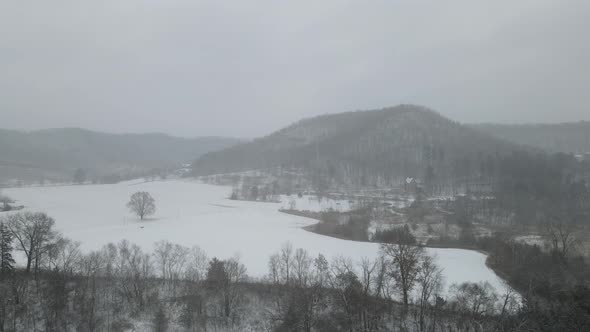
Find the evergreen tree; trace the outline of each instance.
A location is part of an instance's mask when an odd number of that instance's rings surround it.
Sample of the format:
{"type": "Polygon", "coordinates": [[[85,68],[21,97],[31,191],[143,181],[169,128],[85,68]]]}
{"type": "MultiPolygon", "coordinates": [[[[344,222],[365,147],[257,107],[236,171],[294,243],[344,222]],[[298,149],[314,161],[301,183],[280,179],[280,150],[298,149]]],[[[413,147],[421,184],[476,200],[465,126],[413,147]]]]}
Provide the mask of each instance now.
{"type": "Polygon", "coordinates": [[[13,271],[15,262],[12,256],[13,249],[12,244],[13,237],[8,228],[3,224],[5,223],[0,223],[0,275],[4,276],[5,275],[13,271]]]}

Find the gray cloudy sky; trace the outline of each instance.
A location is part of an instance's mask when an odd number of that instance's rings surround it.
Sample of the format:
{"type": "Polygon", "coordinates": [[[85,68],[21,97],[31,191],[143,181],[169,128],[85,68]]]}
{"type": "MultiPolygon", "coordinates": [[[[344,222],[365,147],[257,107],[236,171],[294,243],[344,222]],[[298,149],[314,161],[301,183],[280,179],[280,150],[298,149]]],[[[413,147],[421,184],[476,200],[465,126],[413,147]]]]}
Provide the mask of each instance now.
{"type": "Polygon", "coordinates": [[[0,127],[27,129],[74,126],[114,132],[137,132],[156,131],[185,136],[218,135],[250,137],[266,134],[301,118],[319,114],[413,103],[428,106],[451,118],[464,122],[546,122],[590,120],[587,97],[590,84],[590,0],[427,1],[363,0],[264,1],[174,0],[18,1],[0,0],[0,127]]]}

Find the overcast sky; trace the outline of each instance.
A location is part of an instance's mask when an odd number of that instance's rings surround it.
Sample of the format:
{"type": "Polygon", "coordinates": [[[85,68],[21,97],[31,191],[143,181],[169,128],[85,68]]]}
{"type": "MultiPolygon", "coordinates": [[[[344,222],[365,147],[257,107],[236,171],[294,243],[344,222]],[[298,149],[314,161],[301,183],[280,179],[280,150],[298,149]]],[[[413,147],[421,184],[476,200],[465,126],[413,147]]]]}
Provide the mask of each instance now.
{"type": "Polygon", "coordinates": [[[380,108],[405,103],[424,105],[460,122],[549,122],[590,120],[589,96],[590,92],[590,0],[400,1],[391,0],[235,1],[159,0],[33,1],[0,0],[0,128],[34,129],[53,127],[81,127],[112,132],[162,132],[185,136],[209,135],[251,137],[267,134],[303,117],[343,111],[380,108]]]}

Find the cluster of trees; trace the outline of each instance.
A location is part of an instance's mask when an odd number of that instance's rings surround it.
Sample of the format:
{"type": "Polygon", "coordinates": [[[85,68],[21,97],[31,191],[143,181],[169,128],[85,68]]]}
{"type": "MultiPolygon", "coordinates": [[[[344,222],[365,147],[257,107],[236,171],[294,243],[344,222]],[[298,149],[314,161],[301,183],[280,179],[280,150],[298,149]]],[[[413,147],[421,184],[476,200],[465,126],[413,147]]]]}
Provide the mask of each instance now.
{"type": "Polygon", "coordinates": [[[451,222],[460,224],[476,220],[481,223],[515,226],[537,226],[550,222],[561,222],[580,225],[586,224],[590,218],[590,164],[579,161],[571,155],[559,154],[552,155],[523,152],[517,152],[493,160],[494,167],[488,177],[492,188],[488,191],[483,193],[476,190],[467,190],[464,196],[458,196],[444,208],[453,212],[451,222]]]}
{"type": "Polygon", "coordinates": [[[137,169],[121,170],[114,172],[105,174],[95,169],[77,168],[71,175],[58,178],[53,178],[40,175],[32,179],[27,178],[26,180],[17,178],[16,182],[12,182],[9,186],[22,187],[26,185],[37,186],[44,186],[48,184],[61,184],[66,183],[78,185],[89,184],[115,184],[124,181],[134,180],[139,178],[143,178],[147,181],[165,180],[172,171],[169,169],[158,168],[154,169],[137,169]]]}
{"type": "Polygon", "coordinates": [[[229,325],[231,319],[236,319],[233,311],[241,294],[236,291],[236,285],[246,280],[246,268],[235,258],[221,261],[214,258],[210,262],[205,253],[197,247],[189,248],[163,241],[156,243],[152,254],[146,252],[136,245],[123,241],[86,254],[81,251],[79,244],[65,238],[54,230],[54,221],[44,213],[30,213],[26,212],[4,217],[0,223],[0,331],[97,331],[101,330],[122,331],[128,329],[132,318],[141,319],[153,313],[154,326],[166,326],[171,314],[162,307],[169,301],[191,297],[202,290],[207,301],[202,303],[202,315],[214,324],[229,325]],[[26,256],[26,268],[16,269],[14,255],[17,250],[26,256]]]}
{"type": "Polygon", "coordinates": [[[374,234],[372,240],[376,242],[384,243],[397,244],[403,244],[416,245],[417,241],[415,237],[412,233],[407,223],[401,227],[395,227],[390,229],[382,230],[377,230],[374,234]]]}
{"type": "Polygon", "coordinates": [[[266,181],[257,181],[257,179],[251,179],[247,177],[243,177],[241,180],[241,186],[234,185],[234,187],[230,196],[230,199],[235,200],[264,201],[269,201],[276,202],[280,200],[279,198],[280,192],[279,182],[275,180],[270,183],[263,183],[266,181]]]}
{"type": "Polygon", "coordinates": [[[287,243],[280,251],[269,259],[269,292],[268,321],[272,322],[269,330],[280,331],[444,331],[448,330],[465,331],[480,331],[497,328],[508,330],[517,320],[514,315],[518,312],[518,302],[514,292],[509,291],[502,296],[503,302],[489,284],[472,284],[452,285],[450,292],[444,292],[444,281],[441,270],[436,264],[434,258],[427,255],[422,247],[409,245],[382,245],[380,257],[373,259],[364,259],[357,264],[346,258],[338,257],[329,262],[324,256],[311,257],[303,248],[295,250],[287,243]]]}
{"type": "Polygon", "coordinates": [[[12,203],[13,203],[12,199],[9,196],[3,195],[1,191],[0,192],[0,212],[4,212],[12,210],[11,202],[12,203]]]}
{"type": "Polygon", "coordinates": [[[524,306],[521,315],[531,321],[529,326],[541,331],[585,331],[590,329],[590,267],[584,257],[575,254],[570,250],[572,233],[557,226],[547,231],[552,234],[551,238],[555,239],[549,251],[543,249],[536,245],[531,245],[510,240],[508,236],[500,234],[476,241],[478,248],[489,253],[488,263],[516,289],[520,292],[524,306]]]}
{"type": "Polygon", "coordinates": [[[26,264],[25,273],[33,272],[37,274],[42,264],[50,255],[55,247],[64,241],[54,230],[54,220],[50,217],[43,213],[37,213],[25,212],[10,215],[4,218],[2,222],[2,228],[10,231],[10,239],[14,238],[18,245],[20,251],[22,251],[26,258],[26,264]]]}
{"type": "Polygon", "coordinates": [[[320,234],[358,241],[368,241],[369,239],[367,230],[371,220],[368,209],[361,209],[352,212],[344,213],[333,211],[322,212],[319,216],[320,222],[314,226],[313,230],[320,234]]]}
{"type": "Polygon", "coordinates": [[[590,164],[578,161],[573,156],[564,154],[544,155],[546,154],[515,153],[501,160],[495,193],[494,193],[500,207],[508,210],[514,214],[513,223],[520,225],[538,225],[550,221],[558,220],[570,224],[586,224],[590,218],[590,188],[587,182],[590,178],[590,164]]]}
{"type": "MultiPolygon", "coordinates": [[[[466,195],[445,202],[441,209],[451,211],[447,216],[446,222],[458,224],[460,230],[458,238],[448,238],[432,239],[428,245],[468,248],[489,253],[488,264],[522,294],[521,300],[523,305],[518,317],[529,322],[523,325],[522,329],[546,331],[561,330],[586,330],[590,328],[590,271],[580,237],[584,229],[581,224],[563,216],[550,219],[539,218],[556,206],[548,201],[547,207],[539,208],[536,214],[539,219],[531,219],[546,245],[526,244],[512,239],[511,233],[497,232],[490,236],[475,237],[473,221],[476,217],[491,220],[490,216],[507,221],[511,219],[512,212],[500,204],[499,200],[492,197],[478,197],[474,195],[466,195]],[[504,216],[495,216],[496,211],[503,211],[504,216]],[[490,211],[488,216],[481,211],[490,211]]],[[[416,245],[416,240],[409,226],[405,226],[376,232],[371,240],[379,242],[400,244],[395,249],[403,248],[403,245],[416,245]]],[[[349,240],[356,237],[341,230],[350,229],[348,224],[342,221],[342,215],[337,214],[333,217],[332,228],[319,228],[331,231],[322,233],[337,236],[346,236],[349,240]]],[[[453,293],[461,292],[470,294],[487,293],[486,287],[470,285],[463,287],[455,287],[453,293]]],[[[482,305],[469,305],[471,313],[479,311],[482,305]]],[[[507,303],[505,296],[496,296],[497,301],[507,303]]],[[[366,234],[366,228],[360,228],[355,234],[366,234]]],[[[543,195],[537,195],[538,199],[542,199],[543,195]]],[[[324,225],[328,223],[322,222],[318,225],[324,225]]],[[[510,222],[506,223],[501,224],[514,225],[510,222]]]]}
{"type": "Polygon", "coordinates": [[[451,327],[458,331],[497,326],[509,326],[513,319],[512,297],[503,305],[497,301],[498,296],[489,286],[476,284],[456,285],[451,293],[444,295],[441,271],[433,259],[425,254],[423,248],[409,245],[383,245],[381,256],[373,260],[365,259],[358,264],[341,257],[329,261],[321,255],[314,258],[303,249],[295,250],[288,244],[270,258],[268,277],[255,281],[248,277],[244,266],[237,257],[225,260],[211,259],[198,247],[189,248],[164,241],[156,243],[152,254],[127,241],[108,245],[97,251],[82,253],[78,244],[65,238],[53,229],[53,219],[42,213],[22,213],[4,218],[0,224],[0,331],[28,331],[33,330],[56,331],[122,331],[133,328],[133,322],[143,322],[143,327],[163,332],[172,327],[189,331],[216,330],[323,331],[374,331],[389,330],[442,331],[451,327]],[[28,258],[27,268],[16,270],[13,255],[16,250],[23,252],[28,258]]]}
{"type": "MultiPolygon", "coordinates": [[[[490,191],[467,190],[464,195],[458,195],[451,199],[425,202],[420,199],[421,195],[417,196],[416,201],[405,211],[409,222],[424,223],[428,216],[434,216],[445,223],[445,227],[456,225],[461,229],[458,236],[442,236],[430,240],[429,244],[462,247],[473,247],[477,240],[474,231],[474,224],[485,224],[494,229],[512,229],[543,234],[553,248],[557,240],[547,233],[551,229],[567,230],[571,234],[574,229],[584,230],[590,219],[590,164],[579,161],[571,155],[559,154],[550,155],[517,152],[493,160],[490,176],[491,187],[490,191]]],[[[573,247],[567,243],[575,240],[575,234],[565,240],[565,248],[573,247]]]]}

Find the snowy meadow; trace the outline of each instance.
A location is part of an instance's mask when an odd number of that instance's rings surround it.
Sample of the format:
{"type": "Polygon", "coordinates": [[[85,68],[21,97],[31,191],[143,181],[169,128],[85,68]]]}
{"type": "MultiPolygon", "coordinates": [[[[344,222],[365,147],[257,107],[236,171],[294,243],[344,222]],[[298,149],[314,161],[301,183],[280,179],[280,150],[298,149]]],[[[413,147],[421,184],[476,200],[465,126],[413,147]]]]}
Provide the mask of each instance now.
{"type": "MultiPolygon", "coordinates": [[[[295,248],[305,248],[313,257],[320,253],[329,258],[341,256],[357,261],[365,257],[372,258],[378,256],[379,244],[341,240],[308,232],[303,227],[317,222],[314,220],[281,213],[279,209],[289,203],[272,203],[233,201],[228,199],[231,187],[213,186],[190,181],[170,180],[151,182],[127,182],[110,185],[93,185],[15,188],[5,190],[5,193],[24,206],[26,211],[45,212],[56,220],[56,228],[69,238],[80,242],[83,250],[99,249],[110,242],[115,243],[125,239],[147,250],[152,250],[154,243],[163,239],[189,247],[198,246],[206,252],[209,257],[227,258],[239,255],[252,277],[262,277],[268,272],[268,258],[288,242],[295,248]],[[156,199],[157,210],[154,216],[143,221],[131,214],[126,206],[131,194],[138,191],[147,191],[156,199]]],[[[476,251],[453,249],[427,249],[428,254],[436,256],[438,265],[442,267],[447,287],[453,283],[474,282],[488,282],[498,290],[503,289],[503,281],[485,265],[486,256],[476,251]]],[[[317,206],[312,202],[306,204],[299,201],[298,208],[317,206]]]]}

